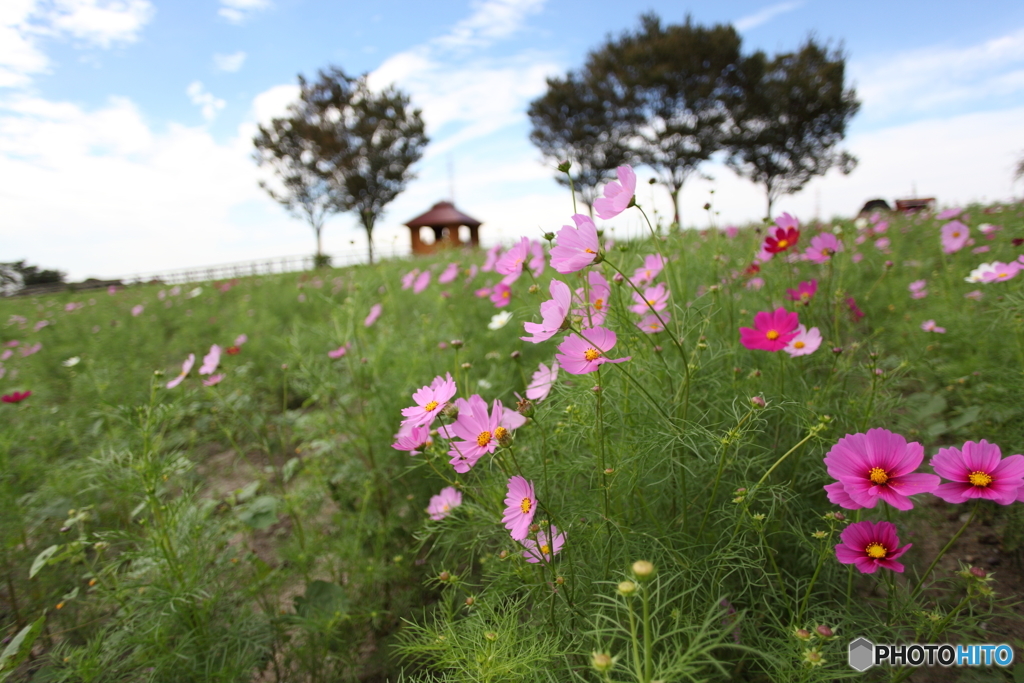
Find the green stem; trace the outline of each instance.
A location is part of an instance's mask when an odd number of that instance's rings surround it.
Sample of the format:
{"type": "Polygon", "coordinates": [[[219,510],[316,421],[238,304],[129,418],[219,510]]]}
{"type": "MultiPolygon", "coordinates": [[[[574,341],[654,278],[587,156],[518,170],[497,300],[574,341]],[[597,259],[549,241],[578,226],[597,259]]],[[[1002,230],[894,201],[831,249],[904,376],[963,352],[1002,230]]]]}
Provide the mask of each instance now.
{"type": "Polygon", "coordinates": [[[649,585],[644,585],[642,591],[643,613],[644,663],[644,675],[643,679],[644,683],[650,683],[653,672],[653,653],[652,634],[649,603],[649,595],[650,589],[649,585]]]}
{"type": "Polygon", "coordinates": [[[940,560],[958,539],[974,519],[980,506],[980,502],[976,502],[968,519],[954,535],[950,539],[933,560],[919,580],[911,594],[911,599],[915,598],[921,590],[925,582],[934,568],[940,560]]]}

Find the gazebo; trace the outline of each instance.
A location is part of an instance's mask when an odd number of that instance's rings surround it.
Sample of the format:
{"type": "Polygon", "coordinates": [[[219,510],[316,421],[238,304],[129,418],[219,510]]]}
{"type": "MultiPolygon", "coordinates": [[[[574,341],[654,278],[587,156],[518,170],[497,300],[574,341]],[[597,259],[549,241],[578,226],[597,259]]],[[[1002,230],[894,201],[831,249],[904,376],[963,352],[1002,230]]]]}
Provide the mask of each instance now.
{"type": "Polygon", "coordinates": [[[406,223],[411,232],[411,248],[413,254],[431,254],[442,248],[458,247],[467,244],[460,239],[459,230],[460,226],[468,226],[470,236],[468,244],[473,247],[479,247],[479,229],[481,222],[461,212],[449,201],[442,201],[435,204],[430,210],[406,223]],[[425,227],[432,228],[434,235],[433,243],[424,243],[420,238],[420,229],[425,227]]]}

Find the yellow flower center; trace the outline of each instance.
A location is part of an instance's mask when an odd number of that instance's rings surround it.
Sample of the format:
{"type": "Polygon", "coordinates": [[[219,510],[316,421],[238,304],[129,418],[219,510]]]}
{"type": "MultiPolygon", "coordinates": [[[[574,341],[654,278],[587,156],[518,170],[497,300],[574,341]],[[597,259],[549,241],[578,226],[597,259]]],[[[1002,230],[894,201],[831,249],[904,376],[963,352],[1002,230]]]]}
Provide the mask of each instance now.
{"type": "Polygon", "coordinates": [[[597,299],[596,299],[593,305],[595,309],[599,311],[603,308],[604,304],[603,299],[599,298],[597,299]]]}
{"type": "Polygon", "coordinates": [[[424,410],[429,411],[427,412],[432,411],[439,405],[437,401],[430,401],[429,403],[424,406],[424,410]]]}
{"type": "Polygon", "coordinates": [[[550,548],[547,544],[543,544],[540,546],[540,550],[543,555],[547,555],[550,554],[550,548]]]}
{"type": "Polygon", "coordinates": [[[777,330],[769,330],[766,334],[767,339],[774,341],[779,338],[780,334],[777,330]]]}
{"type": "Polygon", "coordinates": [[[593,362],[601,356],[601,352],[592,348],[587,348],[584,354],[585,359],[589,362],[593,362]]]}
{"type": "Polygon", "coordinates": [[[597,253],[587,247],[584,251],[587,253],[592,254],[593,254],[597,253]]]}
{"type": "Polygon", "coordinates": [[[506,290],[502,292],[502,298],[504,298],[506,299],[510,297],[510,292],[506,290]]]}
{"type": "Polygon", "coordinates": [[[980,471],[975,471],[970,474],[968,478],[971,484],[978,487],[987,487],[993,480],[992,476],[987,473],[980,471]]]}
{"type": "Polygon", "coordinates": [[[825,256],[830,256],[834,254],[835,253],[833,249],[828,248],[824,248],[820,252],[825,256]]]}
{"type": "Polygon", "coordinates": [[[868,556],[874,559],[881,559],[885,557],[887,553],[887,548],[876,542],[868,545],[865,550],[868,556]]]}
{"type": "Polygon", "coordinates": [[[805,343],[802,341],[796,341],[794,344],[794,348],[799,349],[801,349],[805,347],[805,343]]]}
{"type": "Polygon", "coordinates": [[[656,301],[653,299],[649,299],[648,298],[647,303],[652,306],[656,304],[656,301]]]}
{"type": "Polygon", "coordinates": [[[494,432],[494,437],[496,440],[500,440],[504,438],[508,435],[508,430],[502,426],[498,426],[494,432]]]}
{"type": "Polygon", "coordinates": [[[523,514],[528,514],[532,508],[533,504],[532,500],[529,498],[523,498],[520,506],[523,514]]]}
{"type": "Polygon", "coordinates": [[[788,247],[789,245],[788,240],[784,239],[780,239],[777,243],[777,248],[780,249],[784,249],[788,247]]]}
{"type": "Polygon", "coordinates": [[[491,440],[493,434],[489,431],[483,431],[478,435],[477,442],[478,446],[483,447],[487,446],[491,440]]]}
{"type": "Polygon", "coordinates": [[[884,484],[889,480],[889,476],[885,470],[879,467],[874,467],[869,472],[869,477],[872,482],[879,485],[884,484]]]}
{"type": "Polygon", "coordinates": [[[442,507],[442,511],[444,511],[446,512],[450,510],[449,506],[446,502],[442,507]]]}
{"type": "Polygon", "coordinates": [[[953,238],[958,238],[960,235],[960,233],[958,232],[953,232],[952,235],[953,238]]]}

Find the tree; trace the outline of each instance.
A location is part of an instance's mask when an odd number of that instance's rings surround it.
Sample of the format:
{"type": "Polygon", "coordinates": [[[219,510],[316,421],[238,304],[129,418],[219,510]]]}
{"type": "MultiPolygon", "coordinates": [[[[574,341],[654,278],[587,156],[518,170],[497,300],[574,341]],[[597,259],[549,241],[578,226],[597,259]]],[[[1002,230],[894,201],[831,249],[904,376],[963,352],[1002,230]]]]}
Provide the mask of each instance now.
{"type": "Polygon", "coordinates": [[[354,211],[367,234],[369,262],[373,262],[373,228],[384,207],[394,199],[414,176],[409,168],[420,159],[427,140],[420,110],[411,108],[408,96],[391,86],[376,94],[369,89],[366,76],[351,78],[335,66],[319,73],[319,80],[311,84],[299,75],[300,98],[289,107],[289,117],[273,120],[268,128],[261,126],[254,140],[257,163],[271,165],[284,187],[283,192],[261,184],[271,195],[291,212],[307,220],[316,233],[318,260],[323,260],[321,241],[322,228],[327,216],[342,211],[354,211]]]}
{"type": "Polygon", "coordinates": [[[739,72],[740,87],[736,95],[728,100],[732,116],[732,131],[728,143],[728,163],[738,174],[764,186],[767,198],[767,213],[771,216],[773,203],[782,195],[798,192],[813,178],[836,166],[846,175],[857,165],[855,157],[836,148],[845,135],[847,125],[860,107],[854,88],[845,88],[845,55],[839,50],[830,50],[810,39],[798,51],[779,55],[770,60],[761,51],[745,59],[739,72]]]}
{"type": "Polygon", "coordinates": [[[673,202],[675,223],[680,224],[680,194],[687,179],[713,154],[723,148],[729,116],[726,100],[736,92],[741,39],[733,27],[726,25],[707,27],[694,25],[688,16],[684,24],[663,26],[655,14],[642,15],[639,30],[609,41],[589,55],[586,70],[594,80],[611,84],[608,89],[616,91],[621,102],[618,109],[630,112],[619,116],[633,125],[632,146],[638,161],[654,169],[669,192],[673,202]]]}
{"type": "Polygon", "coordinates": [[[23,287],[40,284],[64,283],[66,272],[55,270],[42,270],[37,266],[26,264],[25,260],[8,263],[0,263],[0,292],[9,294],[23,287]]]}
{"type": "MultiPolygon", "coordinates": [[[[557,163],[568,161],[572,162],[569,172],[575,189],[593,217],[593,201],[597,198],[599,185],[616,178],[615,167],[632,162],[633,156],[626,139],[632,127],[626,126],[621,112],[615,108],[615,94],[606,85],[570,71],[565,78],[547,78],[548,91],[531,103],[528,112],[532,126],[530,139],[547,159],[557,163]]],[[[568,177],[560,172],[555,178],[561,185],[569,185],[568,177]]]]}

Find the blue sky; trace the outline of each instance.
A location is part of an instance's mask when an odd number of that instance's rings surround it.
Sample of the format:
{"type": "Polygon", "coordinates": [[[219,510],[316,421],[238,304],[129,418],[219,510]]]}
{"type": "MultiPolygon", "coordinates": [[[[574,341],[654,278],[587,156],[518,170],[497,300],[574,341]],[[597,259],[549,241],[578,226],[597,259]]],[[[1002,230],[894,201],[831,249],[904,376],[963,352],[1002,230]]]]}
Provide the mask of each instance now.
{"type": "MultiPolygon", "coordinates": [[[[864,103],[845,144],[862,162],[850,177],[830,174],[776,205],[805,218],[852,214],[868,197],[937,196],[941,204],[1009,197],[1024,190],[1011,184],[1012,164],[1024,148],[1024,2],[959,3],[903,2],[842,4],[820,0],[634,3],[479,0],[468,2],[314,2],[310,0],[3,0],[0,4],[0,261],[21,259],[69,271],[72,277],[109,276],[312,252],[312,231],[268,199],[256,185],[261,176],[250,156],[255,123],[280,114],[295,95],[296,75],[334,64],[353,74],[370,73],[373,84],[397,83],[423,110],[432,142],[409,189],[389,207],[374,236],[382,253],[404,253],[409,238],[401,224],[450,194],[449,166],[454,168],[456,203],[483,222],[485,243],[559,228],[571,214],[571,201],[528,140],[527,105],[544,91],[544,78],[576,67],[606,36],[636,27],[640,12],[655,11],[667,22],[734,23],[743,36],[745,50],[786,51],[810,35],[844,46],[850,77],[864,103]]],[[[703,206],[712,188],[720,223],[754,220],[763,212],[762,192],[715,161],[701,169],[714,180],[693,180],[683,191],[684,221],[704,226],[703,206]]],[[[324,235],[327,252],[340,253],[362,248],[364,238],[351,217],[331,218],[324,235]]],[[[639,200],[666,214],[667,194],[644,186],[639,200]]],[[[609,226],[623,235],[639,227],[624,216],[609,226]]]]}

